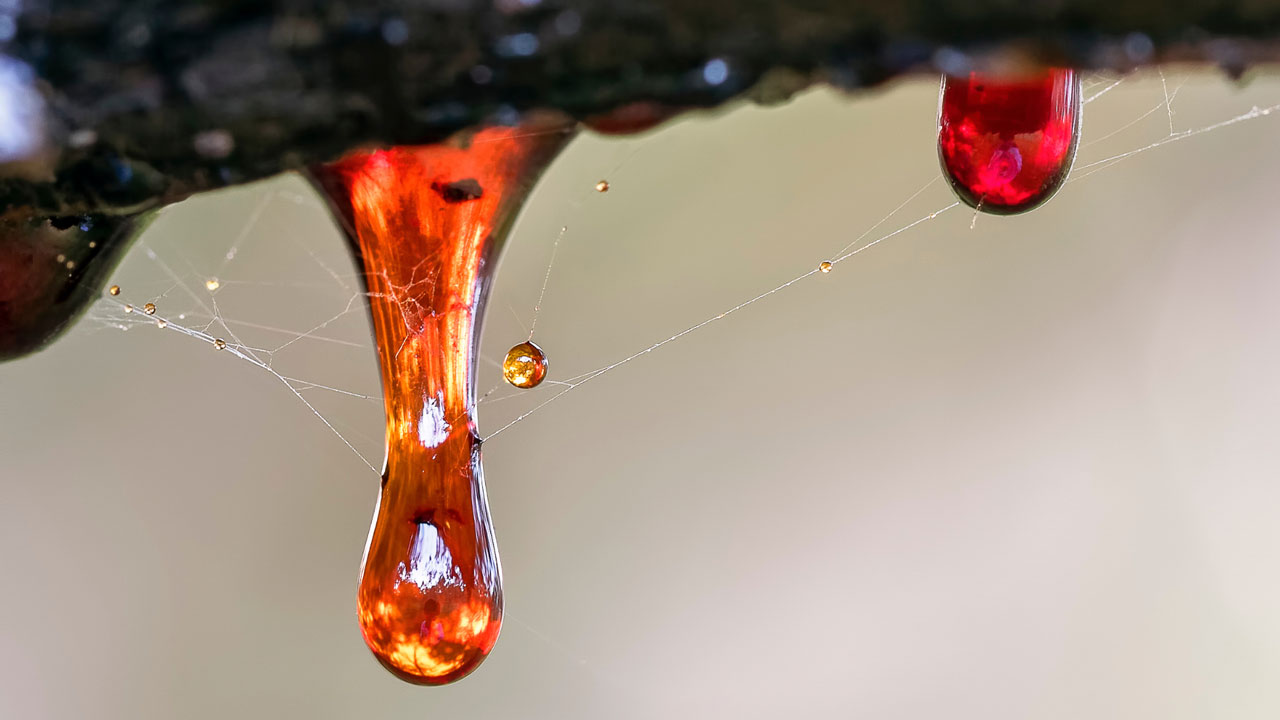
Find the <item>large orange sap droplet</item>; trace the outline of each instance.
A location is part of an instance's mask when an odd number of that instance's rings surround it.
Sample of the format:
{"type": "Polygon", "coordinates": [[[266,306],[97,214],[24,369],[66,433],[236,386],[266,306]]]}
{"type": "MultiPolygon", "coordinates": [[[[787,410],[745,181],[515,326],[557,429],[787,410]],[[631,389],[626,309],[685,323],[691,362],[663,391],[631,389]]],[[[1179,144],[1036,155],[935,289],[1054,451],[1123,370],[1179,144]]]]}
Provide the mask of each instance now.
{"type": "Polygon", "coordinates": [[[572,133],[558,123],[552,126],[489,129],[461,135],[443,144],[361,153],[313,170],[313,178],[327,196],[355,247],[367,287],[385,397],[387,456],[378,505],[367,545],[358,590],[358,618],[364,639],[378,660],[399,678],[418,684],[445,684],[467,675],[483,661],[498,638],[503,612],[501,571],[487,504],[475,418],[475,369],[480,321],[496,258],[514,215],[537,176],[572,133]]]}

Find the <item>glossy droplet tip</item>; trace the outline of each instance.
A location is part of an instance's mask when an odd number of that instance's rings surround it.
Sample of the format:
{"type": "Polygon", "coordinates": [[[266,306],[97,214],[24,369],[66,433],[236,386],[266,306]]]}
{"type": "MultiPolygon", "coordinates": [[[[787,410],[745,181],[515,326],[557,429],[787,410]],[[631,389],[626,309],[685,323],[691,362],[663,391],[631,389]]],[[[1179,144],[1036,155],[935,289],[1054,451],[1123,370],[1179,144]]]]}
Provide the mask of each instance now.
{"type": "MultiPolygon", "coordinates": [[[[485,598],[476,598],[470,601],[450,602],[450,597],[439,597],[434,587],[418,588],[418,583],[425,583],[423,576],[415,580],[407,575],[415,570],[405,569],[404,582],[410,584],[402,594],[397,587],[394,596],[370,601],[362,596],[359,611],[360,624],[366,643],[380,664],[401,679],[418,685],[443,685],[465,677],[482,663],[496,642],[501,626],[501,609],[485,598]]],[[[434,535],[434,530],[424,530],[429,534],[434,535]]]]}

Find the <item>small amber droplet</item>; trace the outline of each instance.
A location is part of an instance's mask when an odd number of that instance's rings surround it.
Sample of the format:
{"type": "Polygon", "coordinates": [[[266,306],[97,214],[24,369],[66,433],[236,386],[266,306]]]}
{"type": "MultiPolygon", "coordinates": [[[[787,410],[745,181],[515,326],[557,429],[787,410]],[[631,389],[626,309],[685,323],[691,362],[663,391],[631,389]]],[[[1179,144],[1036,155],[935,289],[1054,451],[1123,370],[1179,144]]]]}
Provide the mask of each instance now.
{"type": "Polygon", "coordinates": [[[111,296],[118,296],[120,293],[120,287],[117,285],[113,285],[107,290],[111,296]]]}
{"type": "Polygon", "coordinates": [[[819,270],[823,273],[829,273],[832,268],[832,263],[829,261],[824,261],[819,264],[819,270]]]}
{"type": "Polygon", "coordinates": [[[134,310],[133,306],[129,304],[126,304],[123,309],[125,313],[132,313],[134,310]]]}
{"type": "Polygon", "coordinates": [[[610,186],[607,180],[600,180],[595,187],[596,191],[601,193],[609,191],[610,186]]]}
{"type": "Polygon", "coordinates": [[[209,278],[205,283],[206,289],[211,292],[217,290],[220,286],[220,281],[216,278],[209,278]]]}
{"type": "Polygon", "coordinates": [[[214,340],[214,345],[215,349],[220,350],[225,349],[226,343],[222,338],[218,338],[214,340]]]}
{"type": "Polygon", "coordinates": [[[1072,69],[1049,69],[1032,76],[995,78],[972,73],[966,77],[945,77],[939,104],[939,153],[945,175],[959,198],[970,206],[987,213],[1008,214],[1023,212],[1046,202],[1065,181],[1074,159],[1080,127],[1082,102],[1079,77],[1072,69]]]}
{"type": "Polygon", "coordinates": [[[65,254],[58,254],[56,257],[56,261],[60,264],[64,263],[67,259],[65,254]]]}
{"type": "Polygon", "coordinates": [[[69,260],[65,263],[66,269],[71,270],[75,268],[76,264],[74,261],[69,260]]]}
{"type": "Polygon", "coordinates": [[[148,315],[153,315],[156,311],[156,307],[154,303],[147,302],[143,307],[143,312],[148,315]]]}
{"type": "Polygon", "coordinates": [[[534,342],[523,342],[511,348],[507,354],[502,367],[504,379],[513,386],[524,389],[536,387],[542,382],[546,375],[548,366],[548,362],[544,352],[534,342]]]}
{"type": "Polygon", "coordinates": [[[94,249],[97,247],[97,243],[95,241],[91,241],[87,244],[90,249],[94,249]]]}
{"type": "Polygon", "coordinates": [[[163,319],[157,319],[156,324],[158,328],[163,329],[167,326],[167,321],[163,319]]]}

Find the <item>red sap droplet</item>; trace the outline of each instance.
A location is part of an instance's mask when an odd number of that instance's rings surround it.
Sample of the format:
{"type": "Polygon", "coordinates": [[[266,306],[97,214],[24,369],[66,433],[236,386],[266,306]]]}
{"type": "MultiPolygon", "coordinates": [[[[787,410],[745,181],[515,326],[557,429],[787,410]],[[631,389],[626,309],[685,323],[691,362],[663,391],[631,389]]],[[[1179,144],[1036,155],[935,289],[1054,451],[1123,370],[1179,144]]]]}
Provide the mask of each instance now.
{"type": "Polygon", "coordinates": [[[1078,77],[1072,69],[1050,69],[1034,75],[1016,78],[994,78],[973,73],[966,77],[947,77],[943,80],[939,105],[939,153],[943,169],[954,191],[964,203],[989,213],[1010,214],[1026,211],[1046,201],[1063,183],[1073,162],[1079,133],[1082,103],[1078,77]]]}
{"type": "Polygon", "coordinates": [[[129,216],[95,215],[78,218],[41,219],[12,217],[0,220],[0,362],[21,357],[44,347],[72,326],[76,318],[98,299],[111,273],[129,246],[137,226],[129,216]]]}
{"type": "Polygon", "coordinates": [[[475,420],[475,369],[480,322],[496,259],[513,216],[537,176],[571,134],[564,126],[495,128],[460,136],[438,145],[359,153],[312,172],[345,227],[358,256],[366,282],[381,371],[387,419],[387,457],[378,506],[366,548],[357,601],[359,623],[365,641],[380,662],[398,677],[417,684],[443,684],[466,676],[484,660],[498,638],[503,610],[500,564],[487,506],[475,420]]]}

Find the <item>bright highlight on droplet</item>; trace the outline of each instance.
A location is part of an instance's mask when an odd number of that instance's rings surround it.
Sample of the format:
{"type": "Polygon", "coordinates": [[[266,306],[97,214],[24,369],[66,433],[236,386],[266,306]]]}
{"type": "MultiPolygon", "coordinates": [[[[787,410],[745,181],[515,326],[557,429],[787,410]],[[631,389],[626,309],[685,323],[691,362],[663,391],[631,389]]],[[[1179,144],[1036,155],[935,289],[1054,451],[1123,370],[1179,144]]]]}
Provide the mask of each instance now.
{"type": "Polygon", "coordinates": [[[834,265],[829,261],[824,261],[819,264],[819,270],[823,273],[829,273],[834,265]]]}
{"type": "Polygon", "coordinates": [[[508,383],[518,388],[529,389],[538,386],[544,379],[547,373],[548,363],[545,353],[535,344],[531,341],[521,343],[511,348],[508,352],[502,366],[503,376],[508,383]]]}
{"type": "Polygon", "coordinates": [[[157,309],[155,304],[148,302],[143,307],[143,312],[148,315],[154,315],[157,309]]]}
{"type": "Polygon", "coordinates": [[[226,348],[226,342],[220,338],[216,338],[213,343],[216,350],[222,350],[226,348]]]}
{"type": "Polygon", "coordinates": [[[220,287],[220,281],[216,278],[211,278],[205,281],[205,286],[208,291],[212,292],[216,290],[220,287]]]}
{"type": "Polygon", "coordinates": [[[134,310],[133,306],[129,304],[126,304],[123,309],[125,313],[132,313],[134,310]]]}
{"type": "Polygon", "coordinates": [[[167,326],[167,321],[163,319],[157,319],[156,324],[158,328],[163,329],[167,326]]]}

